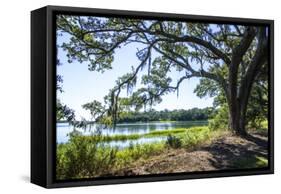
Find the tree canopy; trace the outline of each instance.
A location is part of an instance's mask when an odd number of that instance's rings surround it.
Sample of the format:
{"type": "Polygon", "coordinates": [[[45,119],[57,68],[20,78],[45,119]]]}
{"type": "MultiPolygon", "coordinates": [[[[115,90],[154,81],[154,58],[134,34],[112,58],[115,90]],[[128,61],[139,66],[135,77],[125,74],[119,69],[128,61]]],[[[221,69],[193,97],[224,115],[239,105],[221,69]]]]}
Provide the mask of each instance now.
{"type": "MultiPolygon", "coordinates": [[[[125,104],[119,98],[121,90],[126,90],[129,95],[126,103],[138,109],[144,106],[160,103],[163,95],[172,92],[178,92],[181,85],[185,80],[195,77],[202,78],[195,91],[199,97],[208,96],[215,96],[218,104],[226,103],[229,111],[229,128],[240,135],[245,135],[246,115],[249,102],[250,94],[255,94],[250,103],[266,101],[267,78],[268,54],[268,32],[266,26],[259,26],[231,24],[212,24],[196,22],[149,20],[122,18],[107,18],[88,16],[79,16],[57,15],[57,33],[66,33],[70,35],[70,40],[60,45],[67,53],[69,63],[76,61],[82,63],[88,63],[88,70],[102,72],[113,68],[112,64],[116,50],[131,44],[138,44],[141,48],[135,53],[140,63],[133,66],[131,71],[117,79],[115,85],[104,99],[104,104],[91,104],[97,107],[97,112],[103,112],[104,116],[109,117],[115,124],[118,117],[118,110],[125,104]],[[182,76],[175,81],[168,74],[172,71],[178,71],[182,76]],[[134,89],[139,78],[145,87],[134,89]],[[141,70],[148,69],[147,73],[139,77],[141,70]]],[[[85,108],[92,105],[88,104],[85,108]]],[[[256,112],[252,111],[253,116],[256,112]]]]}

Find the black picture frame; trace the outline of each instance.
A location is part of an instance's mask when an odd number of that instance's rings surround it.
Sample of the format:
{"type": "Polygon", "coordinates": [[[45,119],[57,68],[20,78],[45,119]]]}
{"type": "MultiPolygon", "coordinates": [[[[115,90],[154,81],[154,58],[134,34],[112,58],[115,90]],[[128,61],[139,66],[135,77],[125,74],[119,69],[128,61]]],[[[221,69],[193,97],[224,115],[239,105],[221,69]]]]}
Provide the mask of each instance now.
{"type": "Polygon", "coordinates": [[[145,182],[175,180],[204,178],[223,177],[249,175],[270,174],[274,173],[274,77],[274,20],[249,19],[241,18],[222,17],[191,15],[163,13],[159,13],[132,11],[70,7],[52,6],[47,6],[31,12],[31,182],[38,185],[49,188],[97,185],[145,182]],[[235,170],[227,170],[198,172],[158,175],[146,175],[134,177],[120,177],[57,181],[55,178],[55,169],[56,135],[56,116],[55,118],[56,99],[56,30],[55,17],[57,13],[80,15],[107,16],[112,16],[136,18],[151,19],[165,19],[178,21],[179,20],[203,22],[228,23],[254,25],[268,25],[270,38],[269,53],[270,57],[269,74],[270,83],[269,92],[269,133],[268,139],[269,155],[268,168],[235,170]]]}

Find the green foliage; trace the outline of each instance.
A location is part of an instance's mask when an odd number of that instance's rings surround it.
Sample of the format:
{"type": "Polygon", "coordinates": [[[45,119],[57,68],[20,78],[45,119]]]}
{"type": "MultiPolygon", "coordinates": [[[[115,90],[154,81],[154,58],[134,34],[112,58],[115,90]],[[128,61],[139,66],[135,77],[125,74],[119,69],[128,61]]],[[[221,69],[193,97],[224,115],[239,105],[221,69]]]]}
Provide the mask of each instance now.
{"type": "Polygon", "coordinates": [[[128,165],[129,165],[133,164],[131,163],[139,159],[146,159],[150,157],[148,156],[156,155],[162,152],[165,148],[165,144],[161,142],[157,143],[141,144],[132,145],[132,144],[127,148],[120,150],[117,153],[117,168],[123,168],[128,165]]]}
{"type": "MultiPolygon", "coordinates": [[[[175,149],[185,147],[183,148],[191,149],[207,142],[218,135],[217,131],[210,130],[208,127],[193,127],[186,129],[176,129],[168,130],[169,134],[163,133],[167,136],[167,140],[153,143],[135,144],[130,142],[129,146],[122,149],[115,148],[104,145],[106,141],[107,136],[96,135],[88,136],[83,136],[79,133],[74,132],[70,134],[70,139],[68,143],[62,144],[57,144],[56,174],[58,179],[70,179],[108,176],[112,175],[116,172],[132,165],[138,160],[145,161],[151,156],[161,154],[166,148],[173,148],[175,149]]],[[[158,131],[154,131],[155,135],[161,135],[158,131]]],[[[131,136],[127,136],[127,140],[131,138],[131,136]]],[[[115,138],[110,140],[117,140],[115,138]]],[[[124,141],[126,138],[124,135],[124,141]]],[[[139,138],[141,136],[135,136],[139,138]]]]}
{"type": "MultiPolygon", "coordinates": [[[[121,134],[119,135],[108,135],[102,136],[102,140],[105,142],[114,141],[120,141],[135,140],[140,138],[144,136],[144,134],[135,134],[125,135],[121,134]]],[[[91,138],[91,136],[87,137],[90,138],[91,138]]]]}
{"type": "Polygon", "coordinates": [[[268,120],[265,120],[261,122],[261,128],[259,129],[264,129],[262,130],[267,129],[268,129],[268,120]]]}
{"type": "Polygon", "coordinates": [[[71,133],[69,142],[64,144],[58,144],[57,146],[56,171],[57,179],[70,179],[85,178],[101,176],[107,176],[113,174],[115,170],[119,169],[131,164],[135,161],[142,158],[146,160],[149,156],[161,153],[165,147],[164,143],[160,142],[159,143],[139,144],[135,145],[131,143],[129,147],[123,149],[117,150],[119,149],[103,145],[103,138],[99,135],[88,137],[90,136],[82,136],[79,134],[71,133]]]}
{"type": "MultiPolygon", "coordinates": [[[[166,136],[170,134],[170,135],[174,135],[183,133],[187,130],[189,129],[187,128],[178,128],[176,129],[171,129],[159,131],[153,131],[149,133],[145,134],[145,137],[153,137],[162,136],[166,136]]],[[[197,124],[200,125],[200,123],[197,124]]]]}
{"type": "Polygon", "coordinates": [[[83,105],[82,104],[82,108],[84,108],[86,110],[90,111],[90,113],[92,117],[92,119],[96,119],[102,116],[105,112],[105,108],[102,104],[102,103],[95,100],[94,101],[87,103],[83,105]]]}
{"type": "Polygon", "coordinates": [[[69,142],[65,144],[59,144],[57,147],[57,157],[56,161],[57,179],[72,179],[92,177],[108,174],[116,162],[116,154],[117,150],[109,147],[103,146],[99,136],[95,136],[95,138],[85,138],[82,136],[71,133],[69,142]]]}
{"type": "Polygon", "coordinates": [[[73,121],[75,118],[75,114],[74,110],[70,109],[68,106],[61,103],[60,100],[57,100],[56,105],[56,117],[57,121],[63,121],[65,120],[69,122],[73,121]]]}
{"type": "Polygon", "coordinates": [[[213,133],[208,127],[193,127],[186,131],[186,133],[182,136],[182,140],[183,146],[189,149],[193,148],[201,144],[210,139],[213,133]]]}
{"type": "Polygon", "coordinates": [[[68,62],[70,63],[74,61],[77,61],[81,63],[85,62],[89,62],[89,70],[103,72],[107,69],[112,69],[111,64],[114,58],[113,55],[115,50],[110,50],[111,46],[115,44],[117,40],[117,36],[111,43],[107,41],[109,37],[109,33],[99,34],[94,35],[86,31],[86,29],[95,28],[96,26],[100,26],[106,23],[100,20],[101,19],[90,18],[86,21],[85,19],[71,16],[65,17],[67,16],[59,15],[57,17],[57,25],[59,29],[64,29],[64,31],[69,31],[72,35],[70,42],[65,42],[60,46],[67,52],[68,62]],[[87,28],[82,29],[80,25],[87,25],[87,28]],[[101,52],[100,47],[103,47],[105,52],[101,52]],[[88,54],[90,53],[94,53],[94,56],[88,54]]]}
{"type": "Polygon", "coordinates": [[[252,89],[251,94],[249,98],[249,102],[246,115],[248,128],[253,128],[257,129],[264,128],[268,128],[268,126],[263,126],[263,122],[268,120],[268,89],[267,70],[264,68],[268,68],[266,66],[262,68],[263,72],[259,74],[259,82],[255,82],[252,89]]]}
{"type": "MultiPolygon", "coordinates": [[[[89,16],[79,16],[57,15],[57,34],[68,34],[70,39],[57,46],[66,51],[69,63],[76,61],[82,63],[86,62],[90,71],[104,72],[113,68],[114,55],[117,49],[132,44],[140,45],[135,54],[140,63],[132,66],[132,71],[126,73],[118,78],[106,101],[106,122],[116,124],[117,119],[126,121],[131,119],[130,114],[122,114],[122,104],[118,100],[120,92],[125,89],[130,96],[129,101],[131,106],[138,110],[162,102],[162,96],[168,93],[175,92],[179,95],[180,87],[184,81],[194,77],[200,78],[200,83],[194,91],[200,97],[209,96],[214,97],[214,105],[216,109],[226,103],[237,104],[232,102],[241,98],[247,103],[246,97],[250,96],[246,120],[251,125],[265,119],[267,110],[268,73],[268,61],[266,57],[268,41],[266,34],[266,27],[256,26],[248,26],[228,24],[208,24],[184,22],[149,20],[121,18],[104,18],[89,16]],[[181,76],[175,81],[171,76],[171,72],[181,76]],[[137,85],[137,80],[141,81],[142,87],[134,91],[137,85]],[[228,97],[230,89],[235,89],[238,93],[230,92],[235,94],[228,97]],[[249,95],[253,84],[254,92],[249,95]],[[147,69],[147,73],[140,73],[147,69]],[[226,102],[226,96],[230,100],[226,102]],[[243,88],[247,86],[247,91],[243,88]]],[[[238,109],[240,117],[246,111],[238,109]]],[[[142,121],[148,119],[143,117],[142,121]]]]}
{"type": "Polygon", "coordinates": [[[181,109],[177,110],[173,110],[169,111],[170,110],[157,111],[153,109],[143,112],[131,112],[133,111],[127,112],[121,112],[119,115],[118,122],[120,123],[127,122],[125,123],[132,122],[140,122],[161,121],[197,121],[206,120],[212,118],[212,117],[214,113],[214,109],[211,107],[201,109],[197,108],[193,108],[188,110],[181,109]]]}
{"type": "Polygon", "coordinates": [[[228,123],[229,119],[228,114],[229,116],[228,107],[225,103],[223,106],[218,109],[217,113],[214,117],[213,119],[209,120],[209,128],[212,130],[223,130],[228,129],[228,123]]]}
{"type": "Polygon", "coordinates": [[[182,145],[181,139],[177,137],[170,134],[167,136],[166,144],[168,147],[175,148],[180,148],[182,145]]]}
{"type": "MultiPolygon", "coordinates": [[[[114,54],[116,50],[129,44],[141,44],[141,49],[136,50],[136,56],[140,63],[132,66],[132,71],[121,76],[116,80],[116,84],[104,98],[104,104],[94,101],[82,106],[91,112],[92,118],[103,124],[115,126],[115,122],[156,121],[172,120],[177,121],[212,119],[208,127],[195,127],[184,130],[173,130],[162,132],[155,132],[143,135],[134,134],[127,136],[97,136],[85,137],[78,134],[72,134],[68,143],[57,145],[57,173],[58,179],[70,178],[93,177],[101,175],[107,175],[141,158],[147,158],[151,155],[159,153],[167,146],[175,148],[184,147],[193,148],[211,139],[219,131],[228,127],[228,103],[232,103],[248,95],[239,95],[251,90],[240,90],[243,83],[248,85],[250,80],[254,82],[249,100],[246,118],[249,127],[259,127],[266,119],[268,115],[268,66],[265,47],[267,47],[265,27],[220,24],[220,25],[197,23],[132,19],[88,17],[57,15],[57,34],[67,33],[71,38],[57,46],[65,50],[69,64],[75,61],[82,63],[87,63],[90,71],[104,72],[113,68],[114,54]],[[184,81],[194,77],[200,78],[200,82],[194,92],[201,98],[207,96],[214,97],[214,106],[217,110],[216,116],[213,108],[202,109],[163,111],[152,110],[139,113],[142,108],[150,107],[162,101],[162,96],[169,93],[175,92],[179,95],[181,85],[184,81]],[[105,146],[102,142],[117,140],[137,139],[143,137],[165,136],[168,135],[167,141],[159,143],[136,145],[131,144],[127,149],[119,150],[105,146]],[[127,90],[129,97],[123,99],[119,97],[121,90],[127,90]],[[171,74],[180,75],[177,80],[172,80],[171,74]],[[261,59],[262,64],[255,64],[253,59],[261,59]],[[228,96],[233,90],[238,92],[236,96],[228,96]],[[138,83],[143,86],[134,90],[138,83]],[[241,52],[240,46],[245,47],[245,51],[241,52]],[[232,97],[232,101],[226,101],[232,97]],[[147,69],[147,72],[140,72],[147,69]]],[[[75,121],[74,111],[57,101],[57,120],[75,121]]],[[[57,90],[62,92],[62,77],[57,77],[57,90]]],[[[254,163],[265,163],[265,160],[256,161],[254,163]]]]}
{"type": "Polygon", "coordinates": [[[194,94],[195,92],[197,96],[201,98],[208,96],[211,97],[217,96],[219,93],[218,87],[219,88],[218,84],[214,81],[210,79],[202,78],[204,79],[200,79],[200,83],[198,84],[194,90],[194,94]]]}
{"type": "Polygon", "coordinates": [[[258,156],[256,156],[257,162],[256,163],[257,167],[267,167],[268,165],[268,159],[264,157],[258,156]]]}

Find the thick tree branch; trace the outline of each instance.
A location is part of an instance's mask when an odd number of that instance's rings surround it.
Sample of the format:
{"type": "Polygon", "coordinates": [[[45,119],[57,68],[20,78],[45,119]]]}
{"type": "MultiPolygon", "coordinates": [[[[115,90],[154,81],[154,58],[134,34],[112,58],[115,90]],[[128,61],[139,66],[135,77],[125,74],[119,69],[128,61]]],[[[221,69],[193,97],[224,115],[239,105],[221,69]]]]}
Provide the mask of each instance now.
{"type": "Polygon", "coordinates": [[[204,47],[212,52],[221,59],[227,64],[229,65],[231,62],[231,61],[227,55],[209,42],[199,38],[192,36],[187,35],[183,36],[177,36],[173,34],[168,33],[163,30],[163,26],[161,21],[160,23],[160,30],[151,30],[148,26],[148,29],[143,23],[142,26],[143,28],[138,27],[140,26],[136,26],[137,29],[139,33],[147,33],[151,35],[155,35],[159,36],[159,35],[167,38],[173,41],[180,42],[185,42],[194,43],[204,47]]]}
{"type": "Polygon", "coordinates": [[[241,100],[241,106],[245,105],[248,99],[251,89],[252,86],[256,76],[257,76],[258,72],[263,64],[267,62],[267,49],[268,41],[266,37],[265,27],[259,31],[258,42],[258,44],[256,52],[252,60],[248,66],[247,70],[244,77],[241,82],[238,95],[240,100],[241,100]],[[243,97],[244,95],[244,99],[243,97]]]}
{"type": "Polygon", "coordinates": [[[194,43],[200,45],[204,47],[212,52],[221,59],[227,64],[229,65],[231,62],[227,55],[221,51],[209,42],[206,41],[202,39],[197,38],[197,37],[185,35],[186,36],[179,37],[172,34],[170,34],[160,31],[155,32],[157,33],[148,32],[148,33],[161,35],[163,36],[179,42],[187,42],[194,43]]]}
{"type": "Polygon", "coordinates": [[[254,27],[247,27],[244,33],[243,37],[237,47],[233,49],[231,63],[229,67],[229,76],[228,81],[229,79],[229,86],[230,86],[228,91],[227,94],[230,97],[228,98],[232,98],[236,99],[231,101],[233,102],[229,105],[232,107],[236,107],[236,106],[231,104],[235,103],[239,103],[236,101],[237,97],[237,80],[239,65],[241,62],[244,55],[250,46],[252,42],[256,35],[256,32],[254,27]]]}
{"type": "MultiPolygon", "coordinates": [[[[189,77],[189,78],[194,77],[203,77],[211,79],[218,82],[223,88],[225,88],[227,87],[225,79],[218,74],[214,74],[207,72],[202,69],[199,71],[195,71],[188,62],[189,61],[185,60],[186,63],[183,63],[177,60],[173,57],[170,56],[165,52],[156,47],[153,47],[155,50],[167,58],[174,62],[188,71],[189,77]]],[[[174,54],[177,54],[173,52],[171,52],[174,54]]]]}
{"type": "Polygon", "coordinates": [[[256,31],[254,27],[247,27],[243,36],[239,44],[233,49],[232,56],[231,66],[238,66],[241,62],[242,58],[250,46],[252,42],[256,35],[256,31]]]}

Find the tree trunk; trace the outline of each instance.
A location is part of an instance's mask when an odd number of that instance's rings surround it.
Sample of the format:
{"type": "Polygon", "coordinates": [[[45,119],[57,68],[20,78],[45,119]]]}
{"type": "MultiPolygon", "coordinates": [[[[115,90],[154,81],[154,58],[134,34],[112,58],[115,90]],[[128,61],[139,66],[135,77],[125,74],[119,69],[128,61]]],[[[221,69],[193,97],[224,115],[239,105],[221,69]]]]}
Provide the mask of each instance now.
{"type": "Polygon", "coordinates": [[[246,122],[245,121],[246,111],[246,107],[241,107],[239,101],[234,98],[231,98],[231,101],[229,105],[229,128],[237,135],[245,137],[247,134],[245,127],[246,122]]]}
{"type": "Polygon", "coordinates": [[[235,96],[230,96],[228,97],[232,100],[231,101],[229,105],[233,105],[234,106],[230,106],[230,111],[231,129],[233,129],[237,135],[243,136],[247,136],[247,133],[245,128],[246,122],[246,115],[249,98],[255,78],[263,63],[265,63],[267,58],[267,45],[268,41],[266,37],[265,28],[262,28],[259,33],[258,38],[258,46],[255,55],[250,63],[246,73],[245,74],[241,81],[240,88],[236,85],[232,87],[230,87],[230,94],[235,94],[235,96]],[[235,92],[231,91],[234,90],[235,92]]]}
{"type": "Polygon", "coordinates": [[[229,107],[229,128],[236,134],[243,137],[247,136],[247,132],[245,128],[246,122],[246,113],[248,101],[249,97],[255,77],[261,66],[266,60],[267,43],[266,32],[265,28],[261,28],[258,34],[258,44],[257,49],[255,55],[252,60],[248,65],[245,75],[241,78],[241,82],[239,87],[238,80],[238,76],[239,64],[243,61],[243,56],[249,47],[254,38],[256,33],[253,28],[249,27],[246,31],[240,43],[233,51],[231,62],[229,66],[229,75],[228,79],[229,83],[226,90],[226,94],[229,107]]]}

